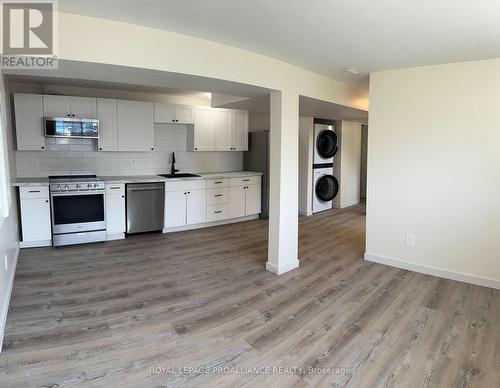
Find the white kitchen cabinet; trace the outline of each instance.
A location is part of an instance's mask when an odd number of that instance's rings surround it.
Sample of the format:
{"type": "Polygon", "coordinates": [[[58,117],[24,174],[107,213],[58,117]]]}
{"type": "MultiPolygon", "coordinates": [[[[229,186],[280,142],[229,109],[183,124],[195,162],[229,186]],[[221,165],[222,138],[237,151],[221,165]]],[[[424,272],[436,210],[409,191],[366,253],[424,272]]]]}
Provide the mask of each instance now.
{"type": "Polygon", "coordinates": [[[213,112],[214,117],[215,135],[215,145],[216,151],[231,151],[233,147],[232,144],[231,114],[231,111],[224,109],[214,109],[213,112]]]}
{"type": "Polygon", "coordinates": [[[20,248],[46,246],[52,245],[51,218],[50,210],[49,193],[48,187],[20,187],[19,190],[21,219],[22,240],[20,243],[20,248]]]}
{"type": "Polygon", "coordinates": [[[165,227],[167,228],[198,224],[206,222],[206,190],[200,189],[185,189],[187,190],[173,191],[166,191],[165,196],[165,227]]]}
{"type": "Polygon", "coordinates": [[[165,182],[165,211],[164,218],[165,228],[174,228],[206,222],[206,206],[207,202],[206,197],[207,193],[205,180],[190,180],[186,181],[165,182]]]}
{"type": "Polygon", "coordinates": [[[150,151],[154,149],[154,103],[123,100],[117,100],[117,131],[118,135],[117,148],[118,151],[150,151]]]}
{"type": "Polygon", "coordinates": [[[97,118],[97,103],[96,98],[88,97],[67,96],[55,95],[43,95],[43,111],[45,117],[73,117],[78,118],[93,119],[97,118]]]}
{"type": "Polygon", "coordinates": [[[247,185],[245,191],[245,215],[252,215],[261,213],[261,185],[247,185]]]}
{"type": "Polygon", "coordinates": [[[228,197],[228,218],[237,218],[245,216],[246,202],[245,189],[243,185],[239,187],[230,187],[228,197]]]}
{"type": "Polygon", "coordinates": [[[194,123],[195,110],[194,106],[176,104],[160,103],[155,103],[155,123],[169,123],[190,124],[194,123]]]}
{"type": "Polygon", "coordinates": [[[190,190],[187,192],[186,219],[186,224],[191,225],[198,224],[206,222],[206,190],[190,190]]]}
{"type": "Polygon", "coordinates": [[[70,109],[69,100],[67,96],[53,95],[43,95],[43,113],[45,117],[70,117],[70,109]]]}
{"type": "Polygon", "coordinates": [[[195,113],[195,122],[192,127],[188,128],[187,135],[187,151],[215,151],[215,123],[212,108],[208,107],[197,107],[195,113]]]}
{"type": "Polygon", "coordinates": [[[117,101],[114,99],[97,98],[97,115],[99,122],[99,128],[98,151],[117,151],[118,147],[117,118],[117,101]]]}
{"type": "Polygon", "coordinates": [[[186,225],[186,192],[183,190],[179,191],[165,192],[165,209],[164,222],[166,228],[175,227],[180,227],[186,225]]]}
{"type": "Polygon", "coordinates": [[[235,186],[229,186],[228,211],[229,218],[235,218],[258,214],[261,212],[261,192],[260,175],[259,177],[244,178],[239,178],[240,182],[249,181],[247,182],[252,184],[246,184],[235,186]],[[257,178],[259,183],[257,185],[257,178]]]}
{"type": "Polygon", "coordinates": [[[125,184],[106,184],[105,205],[106,229],[107,238],[108,240],[123,239],[125,236],[126,227],[125,216],[125,184]]]}
{"type": "Polygon", "coordinates": [[[32,94],[20,94],[16,93],[14,96],[15,122],[17,145],[17,150],[45,150],[45,140],[43,126],[43,106],[42,95],[32,94]]]}
{"type": "Polygon", "coordinates": [[[248,151],[248,111],[238,110],[232,110],[231,113],[231,133],[232,137],[231,146],[233,151],[248,151]]]}
{"type": "Polygon", "coordinates": [[[70,109],[71,116],[73,117],[89,119],[93,119],[97,118],[97,99],[89,97],[69,97],[70,109]]]}

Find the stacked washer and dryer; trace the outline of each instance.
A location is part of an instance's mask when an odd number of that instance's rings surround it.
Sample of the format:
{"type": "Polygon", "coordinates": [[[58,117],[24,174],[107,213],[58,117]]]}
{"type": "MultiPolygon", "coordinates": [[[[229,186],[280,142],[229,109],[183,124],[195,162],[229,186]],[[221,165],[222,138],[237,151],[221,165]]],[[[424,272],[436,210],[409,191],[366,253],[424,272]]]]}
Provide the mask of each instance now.
{"type": "Polygon", "coordinates": [[[314,127],[314,147],[313,170],[313,197],[312,212],[315,213],[326,210],[332,209],[333,205],[333,199],[337,196],[339,189],[339,182],[334,176],[334,168],[333,170],[334,157],[339,148],[339,141],[333,124],[326,124],[315,122],[314,127]]]}

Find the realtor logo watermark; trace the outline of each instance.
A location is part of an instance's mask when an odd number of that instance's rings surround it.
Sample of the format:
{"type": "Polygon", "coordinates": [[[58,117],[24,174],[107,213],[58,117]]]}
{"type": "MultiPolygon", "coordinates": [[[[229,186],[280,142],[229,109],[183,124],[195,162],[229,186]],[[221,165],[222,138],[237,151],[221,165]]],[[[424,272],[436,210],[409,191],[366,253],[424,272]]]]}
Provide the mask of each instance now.
{"type": "Polygon", "coordinates": [[[57,1],[39,1],[33,0],[15,1],[5,0],[1,2],[2,40],[2,50],[0,56],[0,68],[7,69],[57,69],[58,64],[56,52],[57,34],[57,1]]]}

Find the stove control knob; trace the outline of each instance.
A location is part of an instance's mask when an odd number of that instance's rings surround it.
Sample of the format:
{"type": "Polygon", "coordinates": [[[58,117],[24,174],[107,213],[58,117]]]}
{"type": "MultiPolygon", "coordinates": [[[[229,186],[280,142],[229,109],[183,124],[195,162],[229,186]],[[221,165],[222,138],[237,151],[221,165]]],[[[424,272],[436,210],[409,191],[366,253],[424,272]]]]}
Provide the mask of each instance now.
{"type": "Polygon", "coordinates": [[[94,188],[97,188],[98,186],[97,182],[95,185],[94,183],[94,188]]]}
{"type": "Polygon", "coordinates": [[[87,187],[88,188],[92,188],[92,184],[88,184],[87,187]]]}
{"type": "Polygon", "coordinates": [[[61,185],[57,185],[57,189],[60,190],[61,189],[61,185]]]}
{"type": "Polygon", "coordinates": [[[76,186],[77,189],[80,189],[81,187],[80,183],[79,185],[78,183],[76,186]]]}
{"type": "Polygon", "coordinates": [[[65,189],[67,190],[71,187],[69,185],[65,185],[65,189]]]}

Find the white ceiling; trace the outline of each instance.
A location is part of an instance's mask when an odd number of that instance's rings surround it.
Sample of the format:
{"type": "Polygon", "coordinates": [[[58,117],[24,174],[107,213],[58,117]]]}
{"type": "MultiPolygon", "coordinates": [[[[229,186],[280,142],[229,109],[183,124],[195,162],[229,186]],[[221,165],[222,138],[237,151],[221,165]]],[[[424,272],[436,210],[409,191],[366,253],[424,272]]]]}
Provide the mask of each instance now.
{"type": "Polygon", "coordinates": [[[500,57],[500,0],[344,0],[177,0],[59,0],[59,9],[64,12],[107,18],[178,32],[231,45],[280,59],[337,79],[366,86],[367,74],[374,71],[415,66],[500,57]],[[345,72],[345,67],[359,70],[363,74],[355,75],[345,72]]]}

